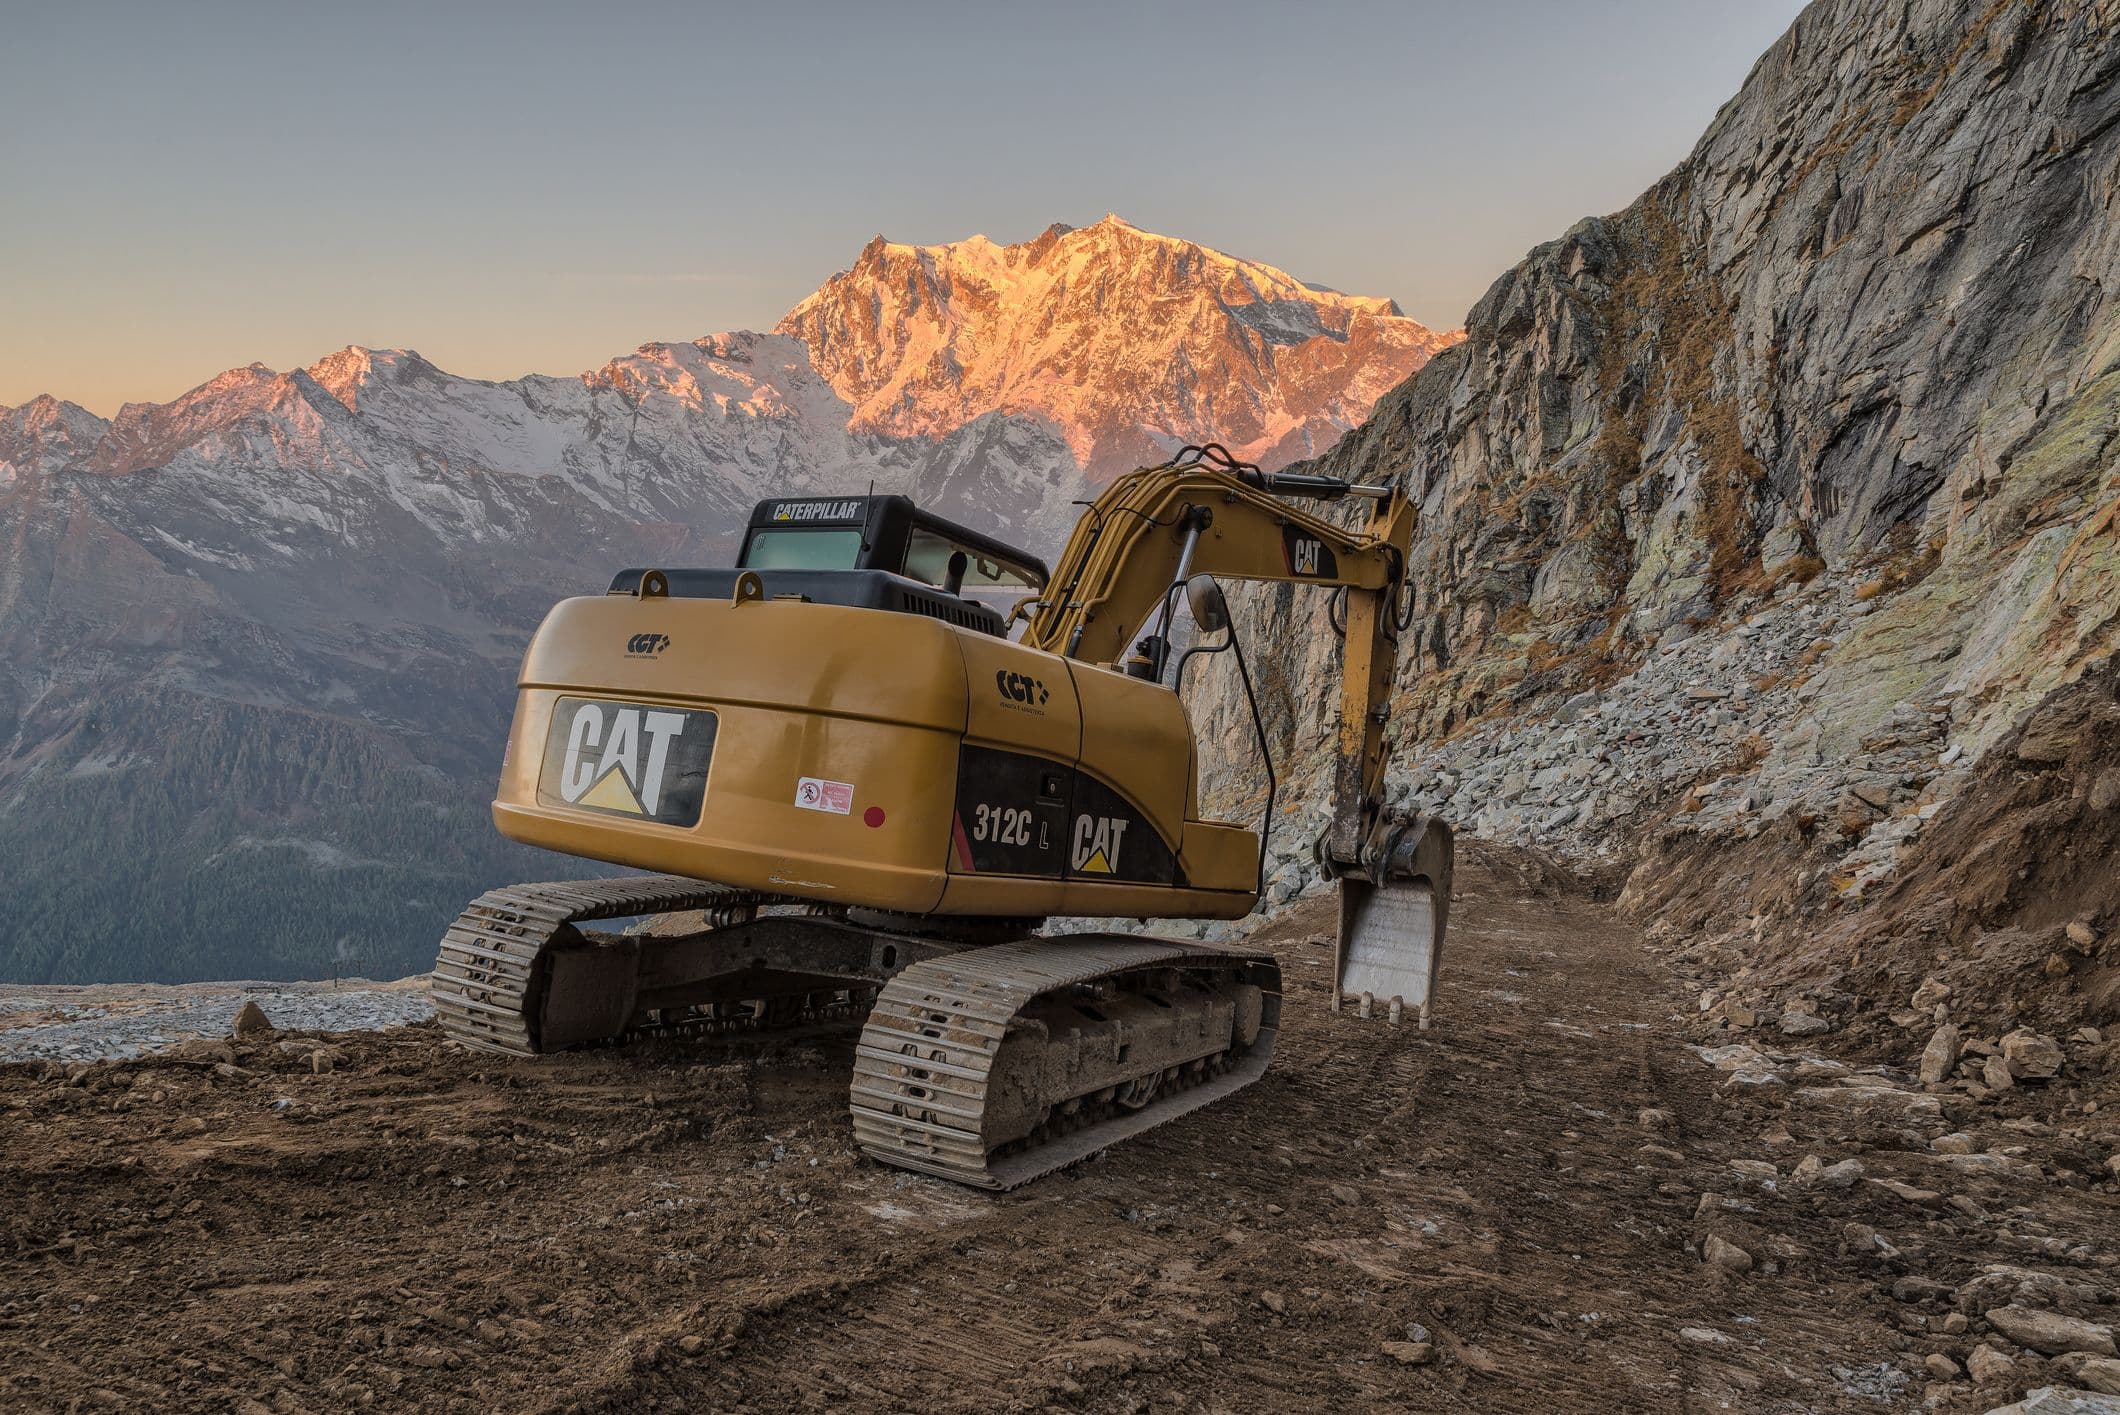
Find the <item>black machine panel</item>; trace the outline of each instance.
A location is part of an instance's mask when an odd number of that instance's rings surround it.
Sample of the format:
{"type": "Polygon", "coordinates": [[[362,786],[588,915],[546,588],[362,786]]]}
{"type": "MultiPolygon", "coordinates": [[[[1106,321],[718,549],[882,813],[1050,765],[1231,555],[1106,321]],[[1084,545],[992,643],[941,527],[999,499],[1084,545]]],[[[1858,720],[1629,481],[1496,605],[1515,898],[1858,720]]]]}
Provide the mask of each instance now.
{"type": "Polygon", "coordinates": [[[954,871],[1164,885],[1182,883],[1174,850],[1140,811],[1118,791],[1069,765],[1030,755],[968,745],[961,749],[950,862],[954,871]]]}
{"type": "Polygon", "coordinates": [[[1173,850],[1138,809],[1117,791],[1091,776],[1078,770],[1070,816],[1068,874],[1079,879],[1169,885],[1176,879],[1177,863],[1173,850]]]}
{"type": "Polygon", "coordinates": [[[1075,773],[1072,767],[1029,755],[967,745],[961,748],[950,866],[956,871],[1058,877],[1064,867],[1069,798],[1075,773]]]}

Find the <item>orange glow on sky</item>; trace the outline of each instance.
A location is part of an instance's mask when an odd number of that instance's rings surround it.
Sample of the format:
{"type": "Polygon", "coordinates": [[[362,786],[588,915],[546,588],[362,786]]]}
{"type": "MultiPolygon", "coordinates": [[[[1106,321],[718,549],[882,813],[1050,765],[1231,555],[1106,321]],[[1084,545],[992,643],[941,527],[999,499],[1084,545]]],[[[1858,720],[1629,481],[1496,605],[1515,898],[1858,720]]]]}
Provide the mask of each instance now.
{"type": "Polygon", "coordinates": [[[982,231],[1004,243],[1119,210],[1136,223],[1280,266],[1308,281],[1394,299],[1424,324],[1453,327],[1497,273],[1584,214],[1618,209],[1675,163],[1800,6],[1792,0],[1613,0],[1610,5],[1321,2],[1296,11],[1248,0],[972,9],[944,4],[719,7],[642,2],[619,24],[585,24],[579,7],[368,4],[352,25],[345,10],[201,3],[31,7],[10,17],[0,63],[0,181],[9,195],[0,241],[0,407],[49,391],[107,415],[125,400],[165,400],[233,365],[302,366],[345,344],[415,348],[446,369],[481,377],[580,372],[649,340],[770,326],[877,234],[932,244],[982,231]]]}

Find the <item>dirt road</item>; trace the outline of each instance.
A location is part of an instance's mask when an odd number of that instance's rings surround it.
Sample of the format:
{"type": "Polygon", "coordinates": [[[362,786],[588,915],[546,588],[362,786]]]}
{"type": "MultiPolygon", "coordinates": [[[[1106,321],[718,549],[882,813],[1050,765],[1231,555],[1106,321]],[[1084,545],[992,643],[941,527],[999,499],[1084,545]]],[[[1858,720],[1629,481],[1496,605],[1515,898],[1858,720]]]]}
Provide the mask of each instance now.
{"type": "MultiPolygon", "coordinates": [[[[1306,905],[1265,932],[1291,979],[1282,1050],[1268,1077],[1236,1099],[1013,1195],[987,1196],[885,1169],[851,1154],[842,1100],[851,1031],[783,1041],[752,1058],[722,1042],[505,1064],[448,1051],[429,1026],[340,1039],[320,1062],[285,1037],[236,1044],[233,1057],[0,1069],[8,1199],[0,1211],[0,1408],[29,1410],[421,1410],[844,1409],[1808,1411],[1921,1407],[1927,1354],[1952,1350],[1945,1296],[1999,1241],[1963,1212],[1865,1184],[1797,1190],[1785,1173],[1820,1141],[1860,1150],[1873,1178],[1921,1168],[1909,1138],[1812,1133],[1770,1085],[1729,1087],[1684,1044],[1685,997],[1608,909],[1491,859],[1463,872],[1435,1031],[1425,1033],[1326,1014],[1327,919],[1306,905]],[[1704,1263],[1696,1250],[1711,1229],[1748,1249],[1749,1273],[1704,1263]],[[1942,1283],[1904,1301],[1909,1252],[1942,1283]],[[1892,1262],[1851,1229],[1891,1236],[1892,1262]]],[[[2086,1249],[2054,1269],[2103,1282],[2115,1207],[2108,1192],[2039,1182],[2042,1228],[2086,1249]]],[[[1953,1410],[1995,1404],[1962,1380],[1930,1391],[1953,1410]]]]}

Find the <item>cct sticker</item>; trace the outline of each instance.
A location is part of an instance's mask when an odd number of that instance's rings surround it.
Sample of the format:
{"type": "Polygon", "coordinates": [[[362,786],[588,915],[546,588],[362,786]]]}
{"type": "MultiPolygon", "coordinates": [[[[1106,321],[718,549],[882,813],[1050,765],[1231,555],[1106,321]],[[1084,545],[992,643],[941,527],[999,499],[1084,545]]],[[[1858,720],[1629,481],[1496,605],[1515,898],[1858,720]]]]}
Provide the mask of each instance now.
{"type": "Polygon", "coordinates": [[[844,815],[851,814],[854,791],[854,784],[804,777],[799,779],[794,804],[800,808],[844,815]]]}

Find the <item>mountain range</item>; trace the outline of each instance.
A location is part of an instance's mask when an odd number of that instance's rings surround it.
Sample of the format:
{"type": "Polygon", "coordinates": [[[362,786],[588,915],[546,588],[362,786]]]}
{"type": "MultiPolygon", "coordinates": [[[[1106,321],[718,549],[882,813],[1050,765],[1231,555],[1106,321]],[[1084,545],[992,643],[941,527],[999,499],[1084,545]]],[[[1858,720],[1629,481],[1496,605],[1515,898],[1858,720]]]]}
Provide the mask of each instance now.
{"type": "Polygon", "coordinates": [[[1113,217],[1006,247],[981,237],[930,248],[876,240],[768,333],[738,332],[642,348],[577,377],[458,378],[411,351],[346,348],[297,371],[234,368],[166,404],[129,404],[108,420],[46,396],[0,415],[0,979],[37,981],[402,972],[422,966],[437,930],[471,895],[503,879],[562,876],[583,866],[503,844],[485,818],[518,662],[529,632],[557,597],[598,590],[624,564],[723,563],[752,503],[791,491],[890,490],[1050,555],[1095,485],[1190,441],[1216,437],[1273,466],[1326,449],[1386,391],[1457,337],[1427,330],[1386,300],[1351,297],[1113,217]]]}

